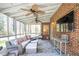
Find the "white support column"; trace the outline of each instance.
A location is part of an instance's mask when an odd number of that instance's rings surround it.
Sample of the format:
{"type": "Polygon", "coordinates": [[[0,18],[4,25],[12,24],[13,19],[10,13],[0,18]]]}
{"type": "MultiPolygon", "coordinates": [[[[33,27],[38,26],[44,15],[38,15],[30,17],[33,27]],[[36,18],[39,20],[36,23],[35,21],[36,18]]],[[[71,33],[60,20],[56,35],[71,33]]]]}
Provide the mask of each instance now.
{"type": "Polygon", "coordinates": [[[65,43],[65,56],[66,54],[66,48],[67,46],[65,41],[65,43]]]}
{"type": "Polygon", "coordinates": [[[60,42],[60,55],[63,53],[61,52],[62,50],[62,42],[60,42]]]}
{"type": "Polygon", "coordinates": [[[56,49],[55,44],[56,46],[55,39],[52,39],[54,40],[54,49],[56,49]]]}
{"type": "Polygon", "coordinates": [[[17,26],[15,18],[13,18],[13,19],[15,26],[16,30],[15,28],[15,39],[17,39],[17,26]]]}
{"type": "Polygon", "coordinates": [[[8,37],[8,42],[9,40],[9,17],[7,15],[7,25],[8,37]]]}
{"type": "Polygon", "coordinates": [[[24,24],[24,27],[25,35],[26,37],[26,24],[24,24]]]}

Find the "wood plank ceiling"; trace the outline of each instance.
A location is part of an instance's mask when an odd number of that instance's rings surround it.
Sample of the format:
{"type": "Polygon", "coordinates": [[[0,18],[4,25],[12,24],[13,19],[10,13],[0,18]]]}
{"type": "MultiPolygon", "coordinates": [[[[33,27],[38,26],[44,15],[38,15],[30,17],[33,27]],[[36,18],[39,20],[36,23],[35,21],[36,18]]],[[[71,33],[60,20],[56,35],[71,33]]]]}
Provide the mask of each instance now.
{"type": "MultiPolygon", "coordinates": [[[[31,8],[33,4],[34,3],[0,3],[0,13],[6,14],[8,16],[14,18],[14,19],[22,22],[27,23],[35,22],[34,19],[35,21],[35,17],[32,15],[25,16],[25,14],[29,13],[26,11],[21,10],[21,8],[30,9],[31,9],[31,8]]],[[[50,22],[50,20],[51,16],[55,13],[62,4],[56,3],[40,3],[36,4],[39,5],[41,9],[41,10],[45,11],[45,14],[43,15],[39,15],[38,21],[39,20],[41,20],[43,22],[50,22]]]]}

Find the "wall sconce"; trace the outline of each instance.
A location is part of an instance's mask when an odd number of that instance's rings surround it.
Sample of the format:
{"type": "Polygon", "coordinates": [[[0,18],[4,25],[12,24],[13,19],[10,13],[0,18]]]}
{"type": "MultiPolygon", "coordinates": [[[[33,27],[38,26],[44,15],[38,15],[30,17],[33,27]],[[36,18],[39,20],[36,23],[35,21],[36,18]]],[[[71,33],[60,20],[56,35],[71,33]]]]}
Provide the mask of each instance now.
{"type": "Polygon", "coordinates": [[[57,22],[52,22],[52,25],[55,25],[56,23],[57,22]]]}
{"type": "Polygon", "coordinates": [[[44,29],[43,31],[46,32],[48,30],[44,29]]]}
{"type": "Polygon", "coordinates": [[[52,22],[52,26],[53,25],[56,23],[52,22]]]}
{"type": "Polygon", "coordinates": [[[53,22],[51,23],[54,28],[56,24],[56,23],[57,22],[53,22]]]}

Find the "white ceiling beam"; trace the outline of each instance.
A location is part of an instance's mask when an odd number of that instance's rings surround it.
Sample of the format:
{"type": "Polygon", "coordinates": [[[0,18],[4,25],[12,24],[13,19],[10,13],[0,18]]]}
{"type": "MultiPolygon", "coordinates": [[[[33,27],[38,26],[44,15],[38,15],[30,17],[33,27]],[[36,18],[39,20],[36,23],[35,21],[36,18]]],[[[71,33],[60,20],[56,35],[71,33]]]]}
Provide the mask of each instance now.
{"type": "MultiPolygon", "coordinates": [[[[23,20],[27,21],[32,20],[34,19],[35,21],[35,17],[31,18],[27,18],[21,19],[17,19],[20,20],[25,21],[23,20]]],[[[41,19],[45,17],[46,16],[48,17],[46,18],[50,18],[52,16],[50,14],[43,16],[42,16],[37,19],[41,19]]]]}
{"type": "Polygon", "coordinates": [[[26,18],[30,18],[35,17],[33,15],[27,16],[22,16],[24,15],[20,16],[15,18],[17,19],[21,19],[26,18]]]}
{"type": "MultiPolygon", "coordinates": [[[[26,14],[30,12],[24,11],[19,10],[17,11],[13,12],[15,11],[11,12],[3,13],[11,17],[15,17],[19,15],[20,14],[26,14]]],[[[49,10],[48,9],[48,11],[49,11],[49,10]]],[[[47,11],[46,10],[46,12],[47,12],[47,11]]]]}
{"type": "MultiPolygon", "coordinates": [[[[1,13],[9,13],[13,14],[11,13],[15,14],[21,12],[24,12],[19,10],[21,9],[19,8],[24,8],[22,7],[26,6],[26,3],[25,5],[17,7],[11,8],[6,9],[1,11],[1,13]],[[15,10],[14,11],[14,9],[15,9],[15,10]],[[18,12],[18,11],[19,11],[20,12],[18,12]]],[[[53,9],[57,8],[58,4],[57,6],[56,4],[49,7],[49,6],[41,9],[45,10],[53,9]]],[[[28,5],[27,8],[29,7],[28,5]]]]}
{"type": "MultiPolygon", "coordinates": [[[[57,8],[57,6],[53,7],[54,6],[48,6],[50,7],[41,8],[45,11],[48,11],[52,9],[52,10],[56,8],[57,8]]],[[[17,10],[13,12],[7,12],[11,14],[10,15],[22,12],[25,12],[23,11],[18,10],[17,12],[17,10]]],[[[26,12],[27,12],[27,11],[26,10],[26,12]]]]}
{"type": "MultiPolygon", "coordinates": [[[[42,17],[38,18],[38,20],[43,19],[41,20],[46,19],[44,20],[50,19],[50,15],[47,16],[49,17],[44,17],[46,18],[42,17]]],[[[20,21],[24,21],[35,20],[35,18],[31,18],[27,19],[23,19],[20,21]]]]}
{"type": "MultiPolygon", "coordinates": [[[[19,20],[25,23],[31,23],[35,22],[35,19],[30,19],[28,20],[23,20],[25,21],[19,20]]],[[[44,19],[44,18],[40,19],[37,20],[40,20],[42,22],[50,22],[50,19],[48,18],[44,19]]]]}
{"type": "MultiPolygon", "coordinates": [[[[41,17],[37,19],[43,22],[50,22],[51,15],[47,15],[46,17],[41,17]]],[[[18,20],[26,23],[30,23],[30,22],[35,20],[35,18],[30,18],[26,19],[18,20]]]]}
{"type": "MultiPolygon", "coordinates": [[[[0,11],[4,13],[8,10],[11,11],[9,10],[20,8],[18,7],[23,7],[21,8],[26,7],[24,8],[34,5],[31,3],[22,3],[22,4],[11,6],[13,7],[6,8],[2,10],[0,10],[0,11]]],[[[53,3],[49,4],[51,3],[48,4],[44,3],[46,4],[42,3],[44,4],[37,4],[41,6],[39,7],[43,6],[47,6],[46,7],[59,5],[58,3],[52,4],[53,3]]]]}
{"type": "Polygon", "coordinates": [[[28,3],[24,3],[24,4],[13,7],[8,8],[0,11],[2,13],[4,13],[16,11],[20,9],[20,8],[27,7],[27,8],[32,5],[28,3]]]}
{"type": "MultiPolygon", "coordinates": [[[[12,17],[12,16],[16,16],[16,14],[23,13],[21,14],[25,13],[23,14],[27,13],[26,14],[30,12],[24,11],[16,11],[18,12],[9,13],[5,13],[7,14],[12,17]]],[[[49,10],[44,10],[45,12],[52,11],[58,7],[54,7],[56,8],[47,9],[49,10]]]]}
{"type": "MultiPolygon", "coordinates": [[[[30,14],[29,16],[25,16],[25,12],[20,12],[22,13],[17,13],[13,15],[9,15],[7,16],[18,18],[20,18],[23,17],[21,18],[26,17],[30,17],[30,14]]],[[[46,11],[45,14],[51,13],[52,11],[52,13],[56,11],[54,10],[49,10],[51,11],[46,11]]],[[[33,14],[32,16],[34,17],[33,14]]],[[[26,14],[27,14],[27,13],[26,12],[26,14]]]]}
{"type": "MultiPolygon", "coordinates": [[[[35,19],[26,19],[22,20],[18,20],[18,21],[27,22],[35,21],[35,19]]],[[[37,20],[39,20],[49,22],[50,20],[50,18],[48,18],[44,19],[46,18],[41,18],[37,20]]]]}
{"type": "Polygon", "coordinates": [[[12,15],[9,15],[7,16],[14,17],[21,15],[25,15],[25,12],[19,12],[21,13],[16,13],[12,15]]]}
{"type": "MultiPolygon", "coordinates": [[[[52,10],[52,12],[58,9],[56,6],[55,8],[50,8],[52,9],[45,8],[47,9],[49,10],[46,10],[46,13],[51,12],[52,10]]],[[[15,13],[14,15],[10,15],[10,17],[14,17],[18,15],[19,15],[19,13],[17,14],[15,13]]],[[[26,12],[21,12],[22,14],[26,12]]],[[[27,12],[26,13],[27,15],[27,12]]],[[[23,16],[24,16],[24,15],[23,14],[23,16]]]]}
{"type": "MultiPolygon", "coordinates": [[[[15,16],[16,19],[20,19],[27,18],[33,18],[35,16],[31,15],[27,16],[23,15],[18,15],[20,16],[15,16]]],[[[45,15],[49,14],[53,14],[53,12],[56,12],[51,10],[50,12],[46,12],[45,15]]],[[[42,16],[44,16],[43,14],[42,16]]],[[[39,16],[40,16],[40,15],[39,14],[39,16]]]]}
{"type": "MultiPolygon", "coordinates": [[[[25,16],[23,11],[19,9],[22,8],[29,8],[30,9],[32,5],[33,4],[27,4],[29,5],[26,4],[22,4],[24,5],[19,5],[14,7],[8,8],[1,11],[0,12],[4,13],[9,16],[12,17],[16,18],[14,19],[24,22],[27,20],[28,22],[32,20],[35,20],[35,18],[32,14],[32,16],[25,16]],[[19,20],[19,19],[20,19],[21,20],[19,20]]],[[[59,8],[59,4],[54,5],[56,4],[52,5],[54,4],[50,4],[45,7],[40,10],[44,10],[46,13],[46,15],[40,16],[39,15],[39,20],[45,21],[49,21],[50,18],[52,14],[53,15],[55,12],[56,11],[57,11],[58,6],[59,8]],[[47,18],[48,20],[46,20],[47,18]]],[[[39,4],[42,6],[43,5],[44,6],[46,4],[39,4]]]]}
{"type": "MultiPolygon", "coordinates": [[[[17,19],[15,18],[17,20],[28,19],[32,19],[36,17],[26,17],[24,18],[17,19]]],[[[51,14],[47,14],[43,16],[39,16],[38,18],[45,17],[47,16],[48,18],[48,15],[53,15],[51,14]]]]}

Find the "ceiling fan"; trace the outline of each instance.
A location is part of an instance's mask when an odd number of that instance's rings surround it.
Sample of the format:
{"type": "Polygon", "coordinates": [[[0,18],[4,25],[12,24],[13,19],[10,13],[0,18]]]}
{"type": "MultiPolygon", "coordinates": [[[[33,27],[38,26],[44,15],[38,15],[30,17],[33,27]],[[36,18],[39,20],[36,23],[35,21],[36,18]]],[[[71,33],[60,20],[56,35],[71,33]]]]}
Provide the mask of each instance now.
{"type": "Polygon", "coordinates": [[[36,23],[41,22],[43,21],[38,20],[38,14],[42,15],[46,13],[45,12],[41,10],[40,11],[39,5],[35,4],[33,4],[31,9],[27,10],[29,9],[25,9],[21,8],[21,10],[30,12],[24,16],[27,16],[33,14],[35,17],[35,21],[36,23]]]}

